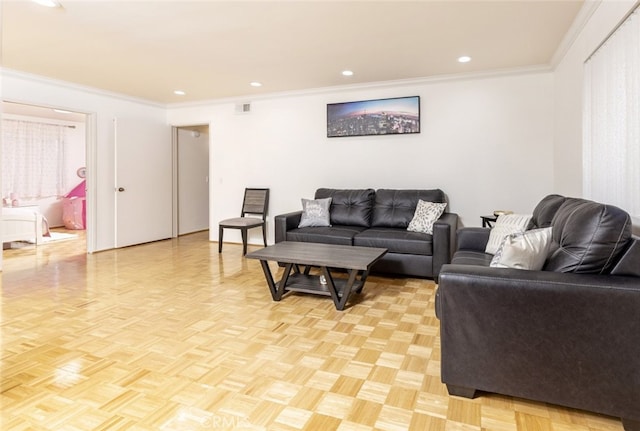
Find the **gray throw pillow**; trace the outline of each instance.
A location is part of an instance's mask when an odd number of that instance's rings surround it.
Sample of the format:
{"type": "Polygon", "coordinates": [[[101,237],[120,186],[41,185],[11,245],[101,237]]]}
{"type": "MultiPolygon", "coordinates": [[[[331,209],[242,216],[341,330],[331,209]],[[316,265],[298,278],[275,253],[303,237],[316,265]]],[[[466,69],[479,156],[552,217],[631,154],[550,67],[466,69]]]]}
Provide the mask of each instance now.
{"type": "Polygon", "coordinates": [[[330,209],[332,198],[316,199],[314,200],[301,198],[303,210],[300,222],[298,226],[299,228],[306,227],[310,227],[331,226],[330,221],[330,209]]]}

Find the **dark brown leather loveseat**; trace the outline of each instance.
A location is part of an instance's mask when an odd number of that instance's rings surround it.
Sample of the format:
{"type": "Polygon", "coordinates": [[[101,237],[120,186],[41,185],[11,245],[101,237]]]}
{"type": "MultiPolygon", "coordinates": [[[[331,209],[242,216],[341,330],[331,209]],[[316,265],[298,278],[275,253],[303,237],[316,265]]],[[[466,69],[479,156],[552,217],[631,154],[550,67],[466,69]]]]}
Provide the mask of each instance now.
{"type": "Polygon", "coordinates": [[[541,271],[488,267],[492,257],[484,252],[490,229],[462,228],[458,235],[458,247],[451,264],[442,267],[436,299],[436,312],[441,324],[441,377],[451,395],[473,398],[481,390],[587,410],[621,418],[626,431],[640,431],[640,240],[632,236],[630,216],[619,208],[582,199],[551,195],[543,199],[534,210],[529,228],[552,226],[552,242],[544,267],[541,271]]]}
{"type": "Polygon", "coordinates": [[[455,239],[458,223],[458,215],[445,211],[435,223],[433,227],[433,234],[407,231],[407,228],[414,215],[419,200],[442,203],[446,202],[445,192],[438,189],[429,190],[387,189],[339,189],[321,188],[316,190],[314,199],[332,198],[330,209],[331,226],[321,227],[299,227],[302,210],[275,216],[275,242],[294,241],[383,248],[388,250],[387,254],[373,266],[372,271],[378,273],[388,273],[419,277],[436,278],[443,264],[450,262],[455,246],[455,239]]]}

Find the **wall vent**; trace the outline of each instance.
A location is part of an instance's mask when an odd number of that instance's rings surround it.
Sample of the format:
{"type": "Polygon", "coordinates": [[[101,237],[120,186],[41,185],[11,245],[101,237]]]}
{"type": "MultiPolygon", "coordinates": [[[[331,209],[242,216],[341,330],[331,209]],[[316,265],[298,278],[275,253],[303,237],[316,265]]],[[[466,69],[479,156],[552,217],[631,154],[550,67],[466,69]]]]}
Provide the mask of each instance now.
{"type": "Polygon", "coordinates": [[[235,105],[235,112],[238,114],[246,114],[250,113],[251,109],[251,104],[249,103],[240,103],[235,105]]]}

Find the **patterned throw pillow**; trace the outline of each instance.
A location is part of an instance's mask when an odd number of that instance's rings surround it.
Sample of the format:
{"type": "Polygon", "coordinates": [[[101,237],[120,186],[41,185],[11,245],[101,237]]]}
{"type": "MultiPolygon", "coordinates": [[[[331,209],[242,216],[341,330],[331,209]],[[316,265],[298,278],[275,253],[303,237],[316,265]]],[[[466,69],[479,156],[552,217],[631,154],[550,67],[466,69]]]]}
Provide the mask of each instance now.
{"type": "Polygon", "coordinates": [[[436,220],[441,216],[445,209],[447,204],[445,203],[437,203],[419,200],[413,218],[407,227],[407,231],[420,232],[428,234],[433,234],[433,226],[436,220]]]}
{"type": "Polygon", "coordinates": [[[514,233],[520,233],[524,232],[531,218],[531,215],[511,214],[507,214],[499,216],[494,226],[491,230],[485,250],[486,253],[495,254],[503,240],[507,236],[514,233]]]}
{"type": "Polygon", "coordinates": [[[328,198],[312,200],[308,199],[301,199],[302,202],[303,210],[300,222],[298,226],[299,228],[306,227],[310,227],[331,226],[330,221],[330,209],[332,198],[328,198]]]}
{"type": "Polygon", "coordinates": [[[491,267],[524,269],[527,270],[542,270],[547,257],[552,237],[552,227],[548,227],[526,231],[522,233],[516,233],[506,236],[494,256],[490,264],[491,267]]]}

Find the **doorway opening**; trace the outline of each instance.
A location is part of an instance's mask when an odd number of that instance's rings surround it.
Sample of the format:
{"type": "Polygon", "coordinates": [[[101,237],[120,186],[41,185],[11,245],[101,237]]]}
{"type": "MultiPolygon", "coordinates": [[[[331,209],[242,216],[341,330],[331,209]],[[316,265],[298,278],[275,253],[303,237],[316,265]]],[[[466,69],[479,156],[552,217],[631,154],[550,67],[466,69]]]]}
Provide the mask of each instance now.
{"type": "MultiPolygon", "coordinates": [[[[86,194],[87,138],[89,115],[56,108],[2,101],[3,134],[14,130],[22,134],[32,126],[42,128],[47,127],[47,133],[58,131],[60,144],[56,144],[58,149],[55,163],[60,186],[56,194],[47,193],[43,196],[34,196],[32,191],[17,191],[25,188],[24,183],[31,181],[28,177],[36,176],[28,166],[14,171],[18,173],[11,180],[3,179],[3,212],[11,211],[17,214],[35,212],[42,215],[43,221],[44,243],[51,241],[74,241],[83,254],[87,252],[86,194]]],[[[4,137],[3,142],[2,162],[12,164],[41,163],[43,160],[30,162],[22,156],[22,152],[11,146],[19,138],[4,137]]],[[[31,240],[25,237],[23,240],[3,242],[3,249],[24,246],[23,252],[31,248],[31,240]]],[[[36,145],[44,145],[49,135],[40,134],[34,130],[32,139],[43,139],[36,145]]],[[[15,239],[24,235],[16,233],[15,239]]]]}
{"type": "Polygon", "coordinates": [[[173,138],[172,142],[173,152],[173,206],[174,210],[173,219],[173,237],[209,230],[209,124],[201,125],[177,126],[173,128],[173,138]]]}

